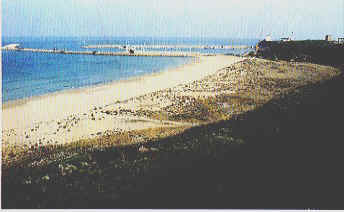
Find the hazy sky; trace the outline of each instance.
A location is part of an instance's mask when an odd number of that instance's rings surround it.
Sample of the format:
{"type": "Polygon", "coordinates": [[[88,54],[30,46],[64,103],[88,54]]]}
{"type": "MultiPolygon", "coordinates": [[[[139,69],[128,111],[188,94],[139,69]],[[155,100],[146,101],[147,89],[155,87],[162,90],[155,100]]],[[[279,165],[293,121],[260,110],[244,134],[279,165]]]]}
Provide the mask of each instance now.
{"type": "Polygon", "coordinates": [[[326,34],[331,34],[335,37],[344,37],[344,0],[221,0],[97,0],[2,0],[2,36],[163,36],[202,37],[261,38],[270,33],[274,39],[290,35],[293,31],[295,39],[323,39],[326,34]]]}

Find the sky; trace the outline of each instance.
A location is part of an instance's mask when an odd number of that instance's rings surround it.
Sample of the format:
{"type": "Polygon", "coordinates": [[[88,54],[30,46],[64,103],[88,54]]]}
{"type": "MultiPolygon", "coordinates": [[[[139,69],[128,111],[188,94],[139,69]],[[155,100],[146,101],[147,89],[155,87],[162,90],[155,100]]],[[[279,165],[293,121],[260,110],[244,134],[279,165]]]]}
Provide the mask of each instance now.
{"type": "Polygon", "coordinates": [[[324,39],[326,34],[330,34],[334,37],[344,37],[344,0],[227,0],[89,0],[1,0],[1,8],[2,36],[78,36],[101,37],[120,36],[187,37],[249,38],[263,38],[269,34],[275,39],[291,36],[295,39],[324,39]]]}

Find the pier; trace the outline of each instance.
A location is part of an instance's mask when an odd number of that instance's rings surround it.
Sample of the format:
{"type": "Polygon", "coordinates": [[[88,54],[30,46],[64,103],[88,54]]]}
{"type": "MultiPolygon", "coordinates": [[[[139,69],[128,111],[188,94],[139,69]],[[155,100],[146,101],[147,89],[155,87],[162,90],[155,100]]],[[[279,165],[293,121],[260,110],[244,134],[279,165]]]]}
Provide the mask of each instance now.
{"type": "Polygon", "coordinates": [[[82,48],[87,48],[85,49],[94,48],[106,48],[125,49],[131,48],[138,49],[243,49],[250,48],[250,46],[244,45],[126,45],[113,44],[109,45],[90,45],[82,46],[82,48]]]}
{"type": "Polygon", "coordinates": [[[70,51],[66,50],[46,49],[21,48],[17,47],[15,48],[2,48],[2,50],[14,51],[33,52],[42,53],[63,54],[70,54],[95,55],[116,56],[156,56],[183,57],[188,57],[209,56],[214,54],[203,54],[196,52],[171,51],[139,51],[129,52],[125,51],[121,52],[116,52],[94,51],[70,51]]]}
{"type": "Polygon", "coordinates": [[[240,49],[251,48],[248,46],[214,46],[180,45],[126,45],[94,45],[84,46],[83,48],[89,49],[92,48],[109,48],[124,49],[120,52],[102,51],[95,51],[97,50],[89,51],[75,51],[56,49],[49,49],[27,48],[23,48],[18,44],[9,44],[9,45],[2,47],[1,50],[14,51],[22,51],[42,53],[63,54],[101,55],[110,56],[153,56],[184,57],[188,57],[209,56],[216,55],[211,53],[204,53],[188,51],[184,50],[176,51],[167,51],[174,49],[234,49],[232,48],[240,49]],[[145,51],[145,49],[163,49],[163,51],[145,51]]]}

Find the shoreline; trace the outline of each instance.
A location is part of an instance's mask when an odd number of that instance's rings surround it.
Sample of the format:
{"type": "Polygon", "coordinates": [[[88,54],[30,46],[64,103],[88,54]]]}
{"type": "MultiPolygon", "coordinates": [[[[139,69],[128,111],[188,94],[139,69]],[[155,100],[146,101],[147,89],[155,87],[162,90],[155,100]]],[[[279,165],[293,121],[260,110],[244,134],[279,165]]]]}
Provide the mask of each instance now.
{"type": "Polygon", "coordinates": [[[18,99],[13,100],[9,100],[5,102],[2,102],[2,110],[9,108],[15,107],[21,105],[23,105],[31,101],[36,101],[45,98],[49,98],[49,96],[53,96],[66,94],[70,94],[84,92],[91,89],[100,89],[112,86],[112,85],[130,82],[137,82],[141,80],[146,77],[151,77],[170,71],[177,71],[180,69],[185,68],[185,66],[191,66],[197,63],[201,62],[201,57],[191,57],[192,59],[188,63],[177,66],[178,67],[164,69],[160,71],[151,73],[147,73],[139,76],[132,76],[128,78],[116,80],[113,80],[109,82],[101,83],[74,88],[70,88],[51,92],[42,94],[42,95],[26,97],[18,99]]]}
{"type": "Polygon", "coordinates": [[[57,92],[24,100],[17,101],[3,105],[2,113],[3,139],[3,145],[16,143],[19,144],[28,144],[36,143],[44,138],[49,138],[50,141],[61,143],[79,140],[92,134],[96,135],[100,132],[116,129],[138,129],[148,127],[154,127],[169,124],[166,122],[156,123],[151,121],[146,124],[138,123],[135,124],[130,121],[138,117],[127,115],[120,118],[104,118],[98,108],[118,108],[116,109],[140,107],[141,102],[134,105],[126,103],[117,104],[117,102],[127,100],[161,90],[192,82],[201,79],[235,63],[243,60],[241,57],[219,55],[210,57],[200,57],[190,63],[160,72],[106,84],[57,92]],[[72,129],[68,125],[73,122],[77,122],[72,129]],[[62,129],[62,124],[67,127],[62,129]]]}

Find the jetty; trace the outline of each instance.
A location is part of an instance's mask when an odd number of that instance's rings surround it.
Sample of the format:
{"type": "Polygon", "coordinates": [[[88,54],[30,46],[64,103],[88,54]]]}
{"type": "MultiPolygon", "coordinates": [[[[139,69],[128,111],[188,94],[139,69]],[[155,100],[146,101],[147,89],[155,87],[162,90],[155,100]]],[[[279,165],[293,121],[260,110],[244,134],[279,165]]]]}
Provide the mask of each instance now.
{"type": "Polygon", "coordinates": [[[125,49],[131,48],[138,49],[242,49],[251,48],[250,46],[244,45],[125,45],[115,44],[111,44],[109,45],[90,45],[82,46],[82,48],[86,48],[87,49],[91,48],[95,49],[96,48],[106,48],[125,49]]]}
{"type": "Polygon", "coordinates": [[[18,45],[12,45],[9,47],[5,46],[0,49],[10,51],[35,52],[40,53],[63,54],[69,54],[90,55],[95,55],[116,56],[162,56],[167,57],[165,56],[172,57],[189,57],[208,56],[215,55],[213,54],[202,54],[197,52],[175,51],[136,51],[138,50],[132,51],[115,52],[103,51],[72,51],[68,50],[50,49],[25,48],[18,47],[20,46],[18,45]]]}
{"type": "Polygon", "coordinates": [[[41,53],[64,54],[94,55],[117,56],[153,56],[176,57],[189,57],[208,56],[212,56],[216,54],[212,53],[202,53],[195,51],[188,51],[182,49],[197,49],[204,48],[219,49],[242,48],[251,48],[248,46],[209,46],[198,46],[176,45],[129,45],[125,46],[121,45],[106,45],[84,46],[84,48],[112,48],[123,49],[123,51],[118,51],[114,52],[108,51],[99,51],[95,50],[91,51],[74,51],[63,49],[50,49],[28,48],[23,48],[18,44],[10,44],[1,48],[1,50],[13,51],[34,52],[41,53]],[[146,51],[145,49],[164,49],[161,51],[154,51],[150,50],[146,51]],[[177,49],[178,50],[170,51],[173,49],[177,49]]]}

